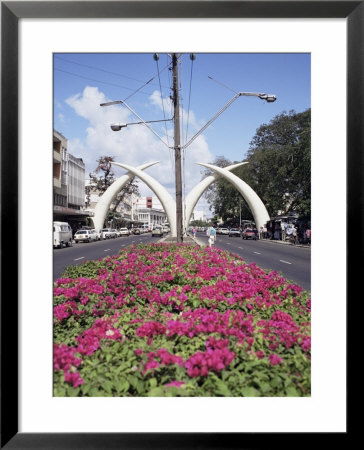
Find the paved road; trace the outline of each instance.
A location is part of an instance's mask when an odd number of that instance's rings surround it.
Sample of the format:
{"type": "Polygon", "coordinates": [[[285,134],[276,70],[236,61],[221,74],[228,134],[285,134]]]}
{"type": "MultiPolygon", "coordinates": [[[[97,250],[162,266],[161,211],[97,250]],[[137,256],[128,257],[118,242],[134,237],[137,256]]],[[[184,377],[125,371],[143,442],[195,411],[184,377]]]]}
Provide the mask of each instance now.
{"type": "MultiPolygon", "coordinates": [[[[239,255],[247,262],[251,263],[255,262],[261,268],[273,270],[280,272],[287,279],[293,281],[309,292],[311,288],[311,248],[277,243],[269,240],[243,240],[239,237],[230,237],[223,235],[218,235],[217,240],[215,245],[223,249],[239,255]]],[[[203,233],[198,233],[196,237],[202,242],[207,244],[207,238],[203,233]]]]}
{"type": "MultiPolygon", "coordinates": [[[[260,267],[280,272],[286,279],[291,280],[301,286],[306,290],[310,291],[311,276],[310,269],[311,249],[302,247],[281,244],[263,240],[259,241],[243,240],[239,237],[231,237],[218,235],[216,245],[219,247],[241,256],[246,262],[251,263],[255,262],[260,267]]],[[[70,265],[78,265],[87,260],[94,260],[102,258],[108,255],[116,255],[123,248],[132,244],[152,242],[158,242],[159,238],[152,238],[150,233],[141,235],[120,237],[115,239],[97,241],[99,242],[73,244],[72,247],[54,250],[53,266],[53,280],[61,277],[65,268],[70,265]]],[[[197,239],[202,243],[207,244],[207,238],[204,233],[197,233],[197,239]]]]}

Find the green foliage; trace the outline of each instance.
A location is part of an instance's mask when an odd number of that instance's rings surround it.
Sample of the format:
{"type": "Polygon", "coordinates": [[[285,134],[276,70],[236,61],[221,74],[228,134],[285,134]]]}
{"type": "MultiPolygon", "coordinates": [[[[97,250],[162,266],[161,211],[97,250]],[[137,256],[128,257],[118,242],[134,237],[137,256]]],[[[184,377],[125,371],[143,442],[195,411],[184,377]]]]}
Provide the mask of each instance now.
{"type": "MultiPolygon", "coordinates": [[[[292,111],[278,115],[268,124],[263,124],[257,131],[251,142],[246,160],[249,164],[244,165],[234,170],[233,173],[250,185],[262,200],[271,216],[294,211],[300,215],[309,218],[311,213],[311,110],[309,109],[301,113],[296,113],[292,111]]],[[[231,184],[226,179],[219,179],[208,191],[206,197],[217,215],[221,216],[225,222],[232,218],[238,224],[240,213],[243,219],[251,219],[252,215],[245,201],[231,184]]],[[[231,164],[231,161],[219,156],[213,164],[223,167],[231,164]]],[[[211,172],[205,171],[204,176],[211,172]]]]}
{"type": "Polygon", "coordinates": [[[89,260],[80,265],[76,266],[70,266],[66,267],[63,274],[62,278],[71,278],[75,279],[81,277],[89,278],[93,279],[97,276],[100,268],[105,266],[102,262],[95,260],[89,260]]]}

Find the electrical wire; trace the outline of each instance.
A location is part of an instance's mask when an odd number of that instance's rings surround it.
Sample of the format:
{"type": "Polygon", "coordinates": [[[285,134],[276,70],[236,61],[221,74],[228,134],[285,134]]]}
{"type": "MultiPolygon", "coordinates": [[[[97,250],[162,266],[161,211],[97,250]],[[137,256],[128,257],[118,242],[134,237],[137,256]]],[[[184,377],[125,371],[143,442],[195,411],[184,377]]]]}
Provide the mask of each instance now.
{"type": "Polygon", "coordinates": [[[191,58],[191,69],[190,78],[189,97],[188,105],[187,120],[186,135],[185,139],[185,143],[187,142],[188,138],[188,133],[189,119],[190,105],[191,95],[192,85],[193,69],[193,65],[194,59],[191,58]]]}
{"type": "Polygon", "coordinates": [[[97,67],[84,64],[77,62],[72,61],[62,57],[58,55],[54,55],[55,58],[72,64],[88,68],[94,70],[102,72],[121,77],[135,81],[142,83],[144,83],[144,81],[129,76],[114,72],[103,69],[97,67]]]}
{"type": "MultiPolygon", "coordinates": [[[[134,90],[131,88],[113,83],[103,81],[87,77],[70,72],[61,69],[55,68],[53,69],[56,71],[57,71],[65,73],[69,75],[75,76],[80,78],[95,82],[112,86],[121,88],[132,91],[134,90]]],[[[153,94],[152,93],[141,91],[140,92],[149,96],[153,94]]]]}
{"type": "MultiPolygon", "coordinates": [[[[163,115],[164,119],[166,118],[164,104],[162,88],[161,84],[160,73],[159,68],[158,59],[156,59],[157,70],[159,83],[161,100],[162,104],[163,115]]],[[[167,141],[169,147],[169,138],[168,134],[167,125],[165,121],[165,128],[167,140],[167,141]]]]}

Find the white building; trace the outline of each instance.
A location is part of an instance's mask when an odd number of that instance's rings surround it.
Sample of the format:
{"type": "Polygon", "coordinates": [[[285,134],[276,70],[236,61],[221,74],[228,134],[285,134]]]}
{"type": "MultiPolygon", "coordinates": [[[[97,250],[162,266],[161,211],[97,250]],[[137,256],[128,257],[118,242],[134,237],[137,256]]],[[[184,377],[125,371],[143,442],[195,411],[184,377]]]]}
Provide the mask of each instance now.
{"type": "Polygon", "coordinates": [[[198,220],[206,222],[207,221],[207,217],[203,210],[194,210],[191,216],[191,221],[198,220]]]}

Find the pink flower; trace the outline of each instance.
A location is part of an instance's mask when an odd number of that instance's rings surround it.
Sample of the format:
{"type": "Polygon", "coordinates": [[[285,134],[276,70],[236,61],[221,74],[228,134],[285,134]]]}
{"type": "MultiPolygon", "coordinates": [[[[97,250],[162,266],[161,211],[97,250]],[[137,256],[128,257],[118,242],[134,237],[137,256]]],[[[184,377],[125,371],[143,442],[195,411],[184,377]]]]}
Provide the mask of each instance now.
{"type": "Polygon", "coordinates": [[[74,389],[75,388],[84,383],[84,380],[83,380],[78,372],[66,372],[65,371],[64,376],[65,381],[73,385],[74,389]]]}
{"type": "Polygon", "coordinates": [[[282,358],[280,357],[276,354],[271,354],[269,355],[269,359],[271,366],[273,366],[279,364],[282,362],[282,358]]]}

